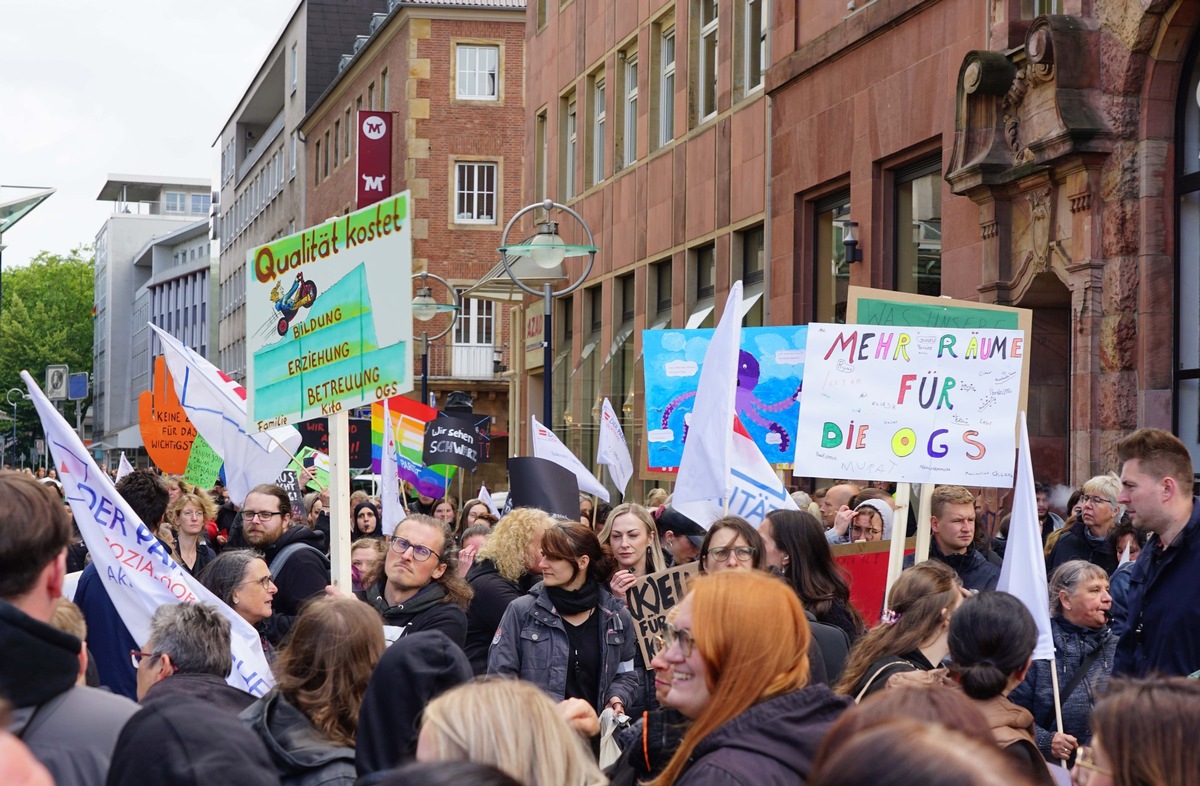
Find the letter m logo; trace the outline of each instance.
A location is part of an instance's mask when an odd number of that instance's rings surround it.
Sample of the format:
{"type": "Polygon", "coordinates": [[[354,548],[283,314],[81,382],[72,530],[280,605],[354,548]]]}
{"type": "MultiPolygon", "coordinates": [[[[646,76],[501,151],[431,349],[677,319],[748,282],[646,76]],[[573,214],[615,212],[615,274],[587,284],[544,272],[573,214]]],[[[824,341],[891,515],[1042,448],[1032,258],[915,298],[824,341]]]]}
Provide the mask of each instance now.
{"type": "Polygon", "coordinates": [[[364,183],[364,191],[383,191],[383,186],[384,176],[382,175],[374,177],[364,174],[362,176],[364,183]]]}

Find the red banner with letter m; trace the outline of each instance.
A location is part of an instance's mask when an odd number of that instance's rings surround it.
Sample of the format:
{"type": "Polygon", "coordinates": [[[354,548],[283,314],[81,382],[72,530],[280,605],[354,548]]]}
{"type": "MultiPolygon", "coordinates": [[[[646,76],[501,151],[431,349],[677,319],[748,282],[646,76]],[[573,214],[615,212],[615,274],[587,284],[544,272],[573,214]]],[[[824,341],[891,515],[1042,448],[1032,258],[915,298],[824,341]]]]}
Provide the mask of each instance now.
{"type": "Polygon", "coordinates": [[[359,110],[358,115],[357,181],[356,189],[357,207],[361,209],[391,196],[392,144],[392,126],[394,117],[392,112],[359,110]]]}

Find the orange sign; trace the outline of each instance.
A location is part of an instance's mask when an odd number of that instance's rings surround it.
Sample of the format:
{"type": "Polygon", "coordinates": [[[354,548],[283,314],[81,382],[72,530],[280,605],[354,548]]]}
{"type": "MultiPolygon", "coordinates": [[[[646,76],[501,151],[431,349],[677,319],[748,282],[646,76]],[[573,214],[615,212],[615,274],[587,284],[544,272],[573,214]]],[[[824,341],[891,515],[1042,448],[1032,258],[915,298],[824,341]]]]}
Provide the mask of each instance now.
{"type": "Polygon", "coordinates": [[[197,433],[177,399],[173,383],[162,356],[157,356],[154,361],[153,390],[141,393],[139,400],[139,425],[142,438],[151,459],[164,473],[181,475],[187,470],[188,458],[197,433]]]}

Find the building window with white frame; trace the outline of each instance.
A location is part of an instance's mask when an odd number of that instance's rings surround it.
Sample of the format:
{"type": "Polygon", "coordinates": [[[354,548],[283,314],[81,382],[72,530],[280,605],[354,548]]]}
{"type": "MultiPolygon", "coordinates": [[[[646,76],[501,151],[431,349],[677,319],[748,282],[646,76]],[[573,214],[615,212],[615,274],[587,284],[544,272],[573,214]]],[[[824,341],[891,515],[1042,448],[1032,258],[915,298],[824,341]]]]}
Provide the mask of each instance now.
{"type": "MultiPolygon", "coordinates": [[[[494,301],[469,298],[461,298],[461,307],[455,319],[452,365],[452,375],[462,378],[481,378],[492,377],[493,371],[495,332],[495,305],[494,301]]],[[[458,289],[460,296],[465,290],[458,289]]]]}
{"type": "Polygon", "coordinates": [[[716,114],[718,36],[719,19],[718,14],[718,0],[694,0],[694,7],[698,12],[693,16],[696,21],[698,64],[695,78],[697,91],[696,116],[697,124],[704,122],[716,114]]]}
{"type": "Polygon", "coordinates": [[[456,98],[460,100],[493,101],[498,100],[498,72],[499,46],[459,44],[456,48],[456,98]]]}
{"type": "Polygon", "coordinates": [[[298,84],[298,67],[299,62],[298,55],[298,43],[293,43],[291,50],[291,90],[293,93],[297,90],[298,84]]]}
{"type": "Polygon", "coordinates": [[[577,145],[577,101],[573,93],[563,100],[564,113],[563,118],[563,137],[561,168],[562,191],[565,199],[572,199],[576,194],[576,167],[577,145]]]}
{"type": "Polygon", "coordinates": [[[496,175],[497,165],[493,163],[469,162],[457,162],[455,170],[455,223],[464,224],[494,224],[496,220],[496,175]]]}
{"type": "Polygon", "coordinates": [[[768,20],[764,11],[765,0],[743,0],[743,59],[744,63],[743,84],[744,93],[748,94],[762,88],[764,80],[766,64],[766,46],[768,31],[768,20]]]}
{"type": "Polygon", "coordinates": [[[638,59],[636,54],[628,54],[625,59],[624,72],[623,130],[622,165],[627,166],[637,160],[637,121],[638,99],[638,59]]]}
{"type": "Polygon", "coordinates": [[[660,147],[665,145],[674,138],[674,108],[676,59],[675,52],[676,46],[675,29],[671,28],[663,32],[660,43],[660,52],[661,72],[659,76],[659,118],[658,139],[660,147]]]}
{"type": "Polygon", "coordinates": [[[176,192],[167,192],[165,196],[165,213],[186,213],[188,209],[187,206],[187,194],[176,192]]]}
{"type": "Polygon", "coordinates": [[[594,79],[592,95],[593,111],[591,157],[591,184],[600,183],[604,178],[604,157],[606,141],[606,83],[604,77],[598,77],[594,79]]]}

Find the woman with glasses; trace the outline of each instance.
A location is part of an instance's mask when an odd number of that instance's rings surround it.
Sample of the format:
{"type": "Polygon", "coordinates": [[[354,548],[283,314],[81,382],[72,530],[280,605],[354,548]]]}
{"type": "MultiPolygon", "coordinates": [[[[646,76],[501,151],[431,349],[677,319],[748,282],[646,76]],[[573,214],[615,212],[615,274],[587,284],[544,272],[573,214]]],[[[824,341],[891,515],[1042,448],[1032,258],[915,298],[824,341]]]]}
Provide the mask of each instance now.
{"type": "Polygon", "coordinates": [[[1200,683],[1190,679],[1170,677],[1151,679],[1114,681],[1107,695],[1097,703],[1092,717],[1093,735],[1091,747],[1081,749],[1071,773],[1075,786],[1153,786],[1196,783],[1200,767],[1200,745],[1195,744],[1200,731],[1200,683]]]}
{"type": "Polygon", "coordinates": [[[799,600],[787,585],[759,571],[727,571],[698,578],[667,630],[668,647],[662,656],[672,668],[673,678],[664,701],[690,719],[692,723],[672,759],[650,786],[701,786],[709,784],[803,784],[806,780],[819,743],[849,702],[820,684],[810,684],[808,654],[810,630],[799,600]]]}
{"type": "Polygon", "coordinates": [[[849,583],[834,560],[821,523],[807,511],[777,510],[768,513],[758,531],[764,543],[768,568],[782,577],[795,591],[806,611],[811,612],[818,621],[841,628],[851,644],[866,630],[861,614],[849,603],[849,583]]]}
{"type": "Polygon", "coordinates": [[[351,786],[356,779],[355,748],[360,709],[371,674],[386,646],[377,616],[360,602],[346,597],[322,597],[305,605],[284,642],[273,668],[277,685],[240,714],[241,721],[261,737],[282,781],[286,786],[351,786]]]}
{"type": "Polygon", "coordinates": [[[1024,681],[1009,695],[1012,701],[1030,711],[1034,716],[1036,743],[1043,756],[1050,761],[1069,761],[1079,745],[1087,745],[1091,737],[1090,718],[1095,700],[1105,692],[1113,666],[1117,638],[1109,628],[1109,612],[1112,606],[1108,577],[1102,568],[1082,560],[1073,560],[1056,568],[1049,581],[1051,621],[1063,731],[1057,731],[1051,661],[1034,660],[1024,681]]]}
{"type": "Polygon", "coordinates": [[[166,518],[173,536],[172,554],[175,559],[190,575],[197,576],[216,556],[215,552],[205,541],[204,536],[207,522],[215,519],[217,509],[205,493],[198,489],[188,492],[183,492],[167,507],[166,518]]]}
{"type": "Polygon", "coordinates": [[[551,526],[542,536],[540,568],[543,581],[524,596],[513,601],[504,613],[489,651],[488,674],[510,675],[535,683],[557,702],[571,697],[586,700],[598,713],[610,707],[620,716],[639,699],[645,673],[634,670],[638,647],[632,619],[624,604],[612,596],[606,586],[617,564],[590,528],[577,522],[551,526]]]}
{"type": "Polygon", "coordinates": [[[948,653],[947,634],[951,618],[964,596],[961,581],[953,569],[938,560],[927,560],[904,571],[893,586],[889,598],[891,608],[886,610],[882,622],[859,639],[851,651],[848,661],[835,690],[850,695],[856,702],[877,691],[886,688],[891,677],[899,673],[919,671],[928,672],[936,668],[948,653]]]}
{"type": "Polygon", "coordinates": [[[1071,560],[1081,559],[1100,566],[1108,576],[1116,570],[1119,558],[1112,533],[1124,510],[1116,501],[1120,490],[1120,479],[1113,473],[1092,478],[1084,484],[1079,502],[1082,507],[1082,516],[1060,536],[1054,546],[1047,561],[1048,570],[1052,570],[1071,560]]]}
{"type": "Polygon", "coordinates": [[[275,651],[266,639],[264,623],[274,614],[273,603],[277,590],[267,565],[259,553],[249,549],[225,550],[208,565],[198,578],[204,586],[255,628],[259,632],[264,651],[272,659],[275,651]]]}
{"type": "Polygon", "coordinates": [[[374,607],[383,619],[384,625],[394,629],[386,631],[388,640],[393,641],[399,636],[424,630],[440,630],[460,647],[465,643],[467,623],[466,614],[472,595],[471,587],[458,575],[455,543],[450,528],[439,520],[420,514],[413,514],[398,524],[384,559],[384,574],[356,596],[374,607]]]}
{"type": "Polygon", "coordinates": [[[728,570],[767,570],[766,551],[763,540],[758,531],[742,518],[735,516],[726,516],[712,522],[701,544],[699,566],[701,574],[716,573],[728,570]]]}

